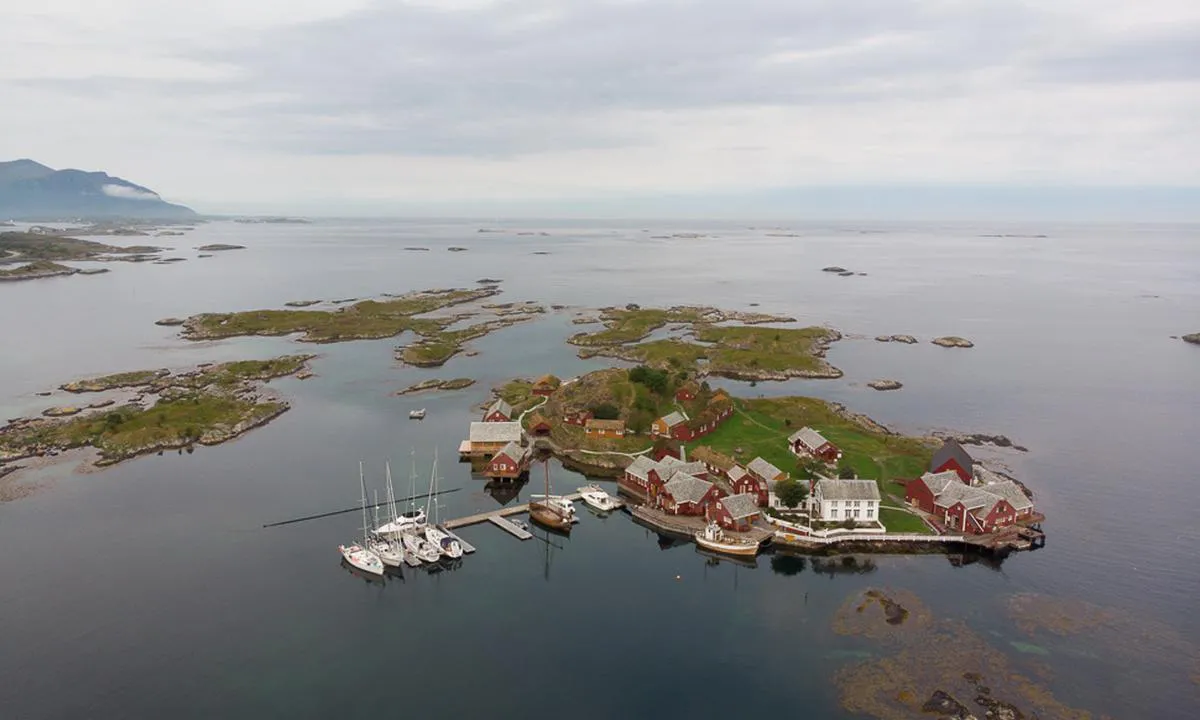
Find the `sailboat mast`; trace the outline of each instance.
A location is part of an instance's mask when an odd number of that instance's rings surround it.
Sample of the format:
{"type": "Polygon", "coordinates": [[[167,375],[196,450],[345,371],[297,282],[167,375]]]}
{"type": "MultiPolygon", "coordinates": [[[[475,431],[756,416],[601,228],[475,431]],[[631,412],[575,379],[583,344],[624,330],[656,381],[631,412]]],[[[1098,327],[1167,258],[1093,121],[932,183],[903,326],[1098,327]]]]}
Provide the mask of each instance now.
{"type": "Polygon", "coordinates": [[[396,501],[392,477],[390,471],[390,461],[385,461],[386,495],[386,500],[390,514],[389,520],[395,524],[397,517],[396,501]]]}
{"type": "Polygon", "coordinates": [[[415,450],[411,450],[410,453],[411,461],[410,484],[410,515],[414,518],[416,514],[415,499],[415,483],[417,475],[415,464],[415,450]]]}
{"type": "MultiPolygon", "coordinates": [[[[431,507],[432,507],[434,484],[436,480],[437,462],[436,450],[435,453],[435,457],[432,470],[427,500],[427,512],[429,512],[431,507]]],[[[434,519],[435,526],[437,522],[436,513],[436,508],[432,508],[435,514],[434,519]]]]}
{"type": "Polygon", "coordinates": [[[362,512],[363,532],[364,546],[367,541],[367,533],[368,519],[365,502],[365,480],[363,470],[363,464],[361,460],[359,463],[362,512]]]}

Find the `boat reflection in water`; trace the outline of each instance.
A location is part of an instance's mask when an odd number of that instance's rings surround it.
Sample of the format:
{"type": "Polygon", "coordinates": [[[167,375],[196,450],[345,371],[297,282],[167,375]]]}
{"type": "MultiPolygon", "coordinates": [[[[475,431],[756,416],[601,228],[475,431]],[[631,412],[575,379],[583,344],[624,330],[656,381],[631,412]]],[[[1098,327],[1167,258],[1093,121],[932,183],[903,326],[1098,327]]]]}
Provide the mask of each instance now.
{"type": "Polygon", "coordinates": [[[382,586],[386,584],[386,580],[384,579],[384,575],[365,572],[351,565],[347,560],[343,559],[338,564],[349,573],[369,584],[382,586]]]}

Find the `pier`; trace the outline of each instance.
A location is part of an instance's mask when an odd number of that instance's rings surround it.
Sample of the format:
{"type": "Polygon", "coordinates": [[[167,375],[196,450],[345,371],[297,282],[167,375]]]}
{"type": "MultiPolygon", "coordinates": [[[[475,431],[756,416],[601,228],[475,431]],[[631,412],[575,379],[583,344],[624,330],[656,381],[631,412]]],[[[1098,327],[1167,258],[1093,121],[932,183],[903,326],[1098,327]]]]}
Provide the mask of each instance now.
{"type": "Polygon", "coordinates": [[[530,532],[514,524],[504,517],[498,516],[492,516],[488,518],[490,522],[513,535],[520,540],[527,540],[532,538],[533,536],[530,532]]]}
{"type": "MultiPolygon", "coordinates": [[[[446,521],[443,526],[448,531],[485,522],[491,522],[523,540],[527,538],[521,536],[518,532],[525,532],[511,523],[507,522],[505,518],[522,514],[529,513],[529,503],[518,505],[479,513],[446,521]]],[[[581,499],[581,494],[576,492],[562,495],[566,500],[577,501],[581,499]]],[[[464,543],[464,552],[467,547],[464,543]]]]}

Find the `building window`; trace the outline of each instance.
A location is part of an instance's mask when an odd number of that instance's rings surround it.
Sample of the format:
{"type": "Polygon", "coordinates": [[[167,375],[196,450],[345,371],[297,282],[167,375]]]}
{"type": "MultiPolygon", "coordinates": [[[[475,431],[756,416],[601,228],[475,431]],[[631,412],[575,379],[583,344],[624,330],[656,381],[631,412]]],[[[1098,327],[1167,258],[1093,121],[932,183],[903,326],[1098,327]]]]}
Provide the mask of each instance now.
{"type": "Polygon", "coordinates": [[[874,514],[874,512],[873,508],[867,508],[866,513],[867,520],[868,519],[872,519],[874,514]]]}

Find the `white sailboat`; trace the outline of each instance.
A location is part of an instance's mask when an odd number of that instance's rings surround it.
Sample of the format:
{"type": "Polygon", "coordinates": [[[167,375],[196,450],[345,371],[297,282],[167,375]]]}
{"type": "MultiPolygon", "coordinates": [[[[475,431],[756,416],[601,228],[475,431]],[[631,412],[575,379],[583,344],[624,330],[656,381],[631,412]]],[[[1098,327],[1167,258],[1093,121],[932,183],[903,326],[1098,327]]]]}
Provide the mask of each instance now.
{"type": "Polygon", "coordinates": [[[346,561],[353,567],[371,574],[382,575],[384,571],[384,564],[380,557],[368,548],[368,534],[369,528],[365,500],[365,481],[363,475],[362,464],[360,461],[360,479],[363,531],[363,542],[346,545],[339,545],[339,550],[346,561]]]}
{"type": "MultiPolygon", "coordinates": [[[[376,529],[371,535],[367,542],[368,548],[377,555],[386,566],[393,567],[401,567],[405,561],[403,548],[398,542],[386,539],[380,536],[376,529]]],[[[376,489],[375,494],[374,521],[373,526],[379,528],[379,509],[378,494],[376,489]]]]}
{"type": "Polygon", "coordinates": [[[376,532],[384,538],[392,540],[399,540],[402,533],[415,531],[426,522],[426,515],[424,509],[415,507],[415,490],[416,472],[414,459],[411,474],[410,511],[403,513],[397,513],[394,489],[392,485],[390,470],[390,463],[386,464],[385,468],[390,496],[390,521],[377,528],[376,532]]]}
{"type": "Polygon", "coordinates": [[[437,525],[438,515],[437,499],[435,495],[437,480],[437,457],[435,453],[427,506],[432,506],[434,514],[434,524],[425,524],[424,531],[425,540],[437,547],[441,554],[453,559],[461,558],[464,553],[460,542],[453,536],[437,525]]]}
{"type": "Polygon", "coordinates": [[[620,500],[611,496],[603,489],[597,485],[592,484],[579,489],[581,499],[590,507],[601,512],[610,512],[623,506],[624,503],[620,500]]]}

